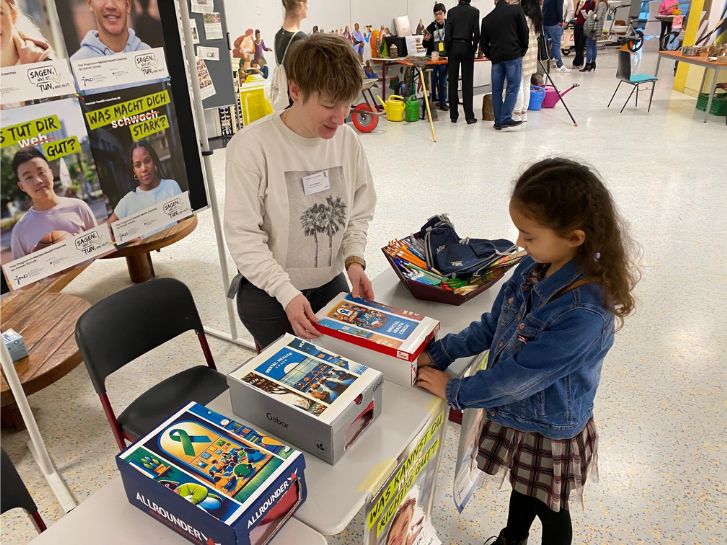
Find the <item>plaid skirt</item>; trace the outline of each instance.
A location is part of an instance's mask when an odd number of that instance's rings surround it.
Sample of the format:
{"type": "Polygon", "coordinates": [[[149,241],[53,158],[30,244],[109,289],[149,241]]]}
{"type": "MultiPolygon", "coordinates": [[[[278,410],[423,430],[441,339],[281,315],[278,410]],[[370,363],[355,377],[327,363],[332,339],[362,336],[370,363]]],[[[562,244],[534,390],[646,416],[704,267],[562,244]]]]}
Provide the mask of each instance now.
{"type": "Polygon", "coordinates": [[[477,465],[485,473],[502,477],[501,485],[507,476],[513,489],[519,493],[537,498],[547,505],[552,511],[569,510],[569,499],[572,492],[583,505],[583,488],[588,477],[598,480],[597,457],[598,435],[592,418],[579,434],[570,439],[560,440],[549,439],[537,433],[519,431],[488,420],[484,422],[479,440],[477,459],[477,465]]]}

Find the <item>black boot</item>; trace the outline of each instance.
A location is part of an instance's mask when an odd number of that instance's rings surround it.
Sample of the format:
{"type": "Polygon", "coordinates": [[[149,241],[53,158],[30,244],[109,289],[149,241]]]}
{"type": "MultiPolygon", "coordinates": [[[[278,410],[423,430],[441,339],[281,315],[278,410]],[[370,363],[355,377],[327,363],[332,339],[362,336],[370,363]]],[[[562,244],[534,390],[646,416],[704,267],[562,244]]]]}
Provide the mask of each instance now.
{"type": "Polygon", "coordinates": [[[581,68],[580,72],[590,72],[593,68],[593,64],[591,63],[586,63],[582,69],[581,68]]]}
{"type": "Polygon", "coordinates": [[[522,540],[511,540],[504,537],[505,529],[502,529],[497,538],[490,538],[486,541],[484,545],[527,545],[527,537],[522,540]]]}

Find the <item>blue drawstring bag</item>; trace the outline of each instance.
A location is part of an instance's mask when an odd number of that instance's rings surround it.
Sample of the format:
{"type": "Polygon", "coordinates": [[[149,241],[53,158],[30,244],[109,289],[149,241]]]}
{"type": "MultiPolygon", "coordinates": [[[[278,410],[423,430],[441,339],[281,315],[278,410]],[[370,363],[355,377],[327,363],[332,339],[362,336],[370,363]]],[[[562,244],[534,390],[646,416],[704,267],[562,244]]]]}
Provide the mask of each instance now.
{"type": "Polygon", "coordinates": [[[517,247],[513,242],[503,239],[491,240],[485,239],[461,238],[456,232],[453,225],[445,214],[431,217],[422,227],[420,231],[416,236],[424,241],[427,264],[446,276],[467,279],[478,276],[500,257],[512,254],[517,251],[517,247]]]}

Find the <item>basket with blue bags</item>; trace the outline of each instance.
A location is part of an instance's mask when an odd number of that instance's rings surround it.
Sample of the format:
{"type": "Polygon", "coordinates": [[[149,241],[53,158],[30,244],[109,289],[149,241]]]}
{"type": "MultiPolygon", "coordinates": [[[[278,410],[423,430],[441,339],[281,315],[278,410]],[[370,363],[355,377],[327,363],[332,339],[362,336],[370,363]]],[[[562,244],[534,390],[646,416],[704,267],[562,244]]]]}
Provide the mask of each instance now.
{"type": "Polygon", "coordinates": [[[519,250],[513,242],[503,239],[496,240],[463,238],[457,234],[452,223],[446,215],[442,214],[430,218],[418,232],[402,239],[392,241],[382,249],[388,261],[402,282],[415,298],[455,305],[459,305],[478,295],[500,280],[507,271],[518,263],[527,253],[519,250]]]}

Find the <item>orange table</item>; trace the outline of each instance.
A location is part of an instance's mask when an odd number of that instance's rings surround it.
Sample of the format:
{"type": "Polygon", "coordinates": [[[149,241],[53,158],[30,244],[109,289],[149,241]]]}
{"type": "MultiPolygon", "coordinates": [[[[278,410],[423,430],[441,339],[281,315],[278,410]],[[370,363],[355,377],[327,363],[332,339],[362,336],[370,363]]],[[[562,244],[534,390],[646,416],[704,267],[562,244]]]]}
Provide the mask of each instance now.
{"type": "Polygon", "coordinates": [[[699,66],[704,67],[705,70],[700,87],[701,92],[707,73],[710,69],[715,71],[713,84],[709,96],[705,112],[704,123],[707,123],[710,113],[712,103],[715,95],[720,74],[723,70],[727,70],[727,57],[722,57],[717,61],[711,61],[707,60],[707,55],[693,56],[685,56],[679,51],[659,51],[659,55],[654,76],[658,76],[659,66],[662,58],[699,66]]]}

